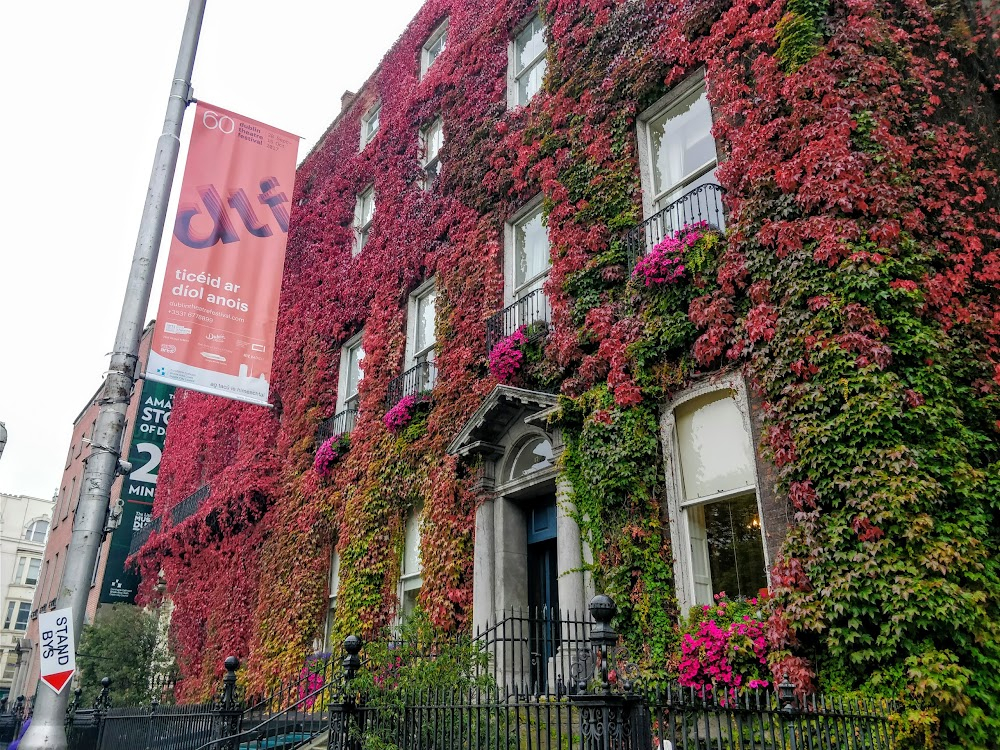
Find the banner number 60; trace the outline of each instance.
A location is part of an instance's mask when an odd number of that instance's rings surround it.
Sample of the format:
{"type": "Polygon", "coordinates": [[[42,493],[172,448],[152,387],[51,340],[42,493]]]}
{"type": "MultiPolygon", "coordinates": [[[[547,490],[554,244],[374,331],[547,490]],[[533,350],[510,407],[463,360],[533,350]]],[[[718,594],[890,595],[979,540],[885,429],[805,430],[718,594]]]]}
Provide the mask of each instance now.
{"type": "Polygon", "coordinates": [[[229,134],[233,132],[235,128],[234,120],[228,116],[224,115],[220,115],[213,111],[207,110],[203,112],[203,124],[205,128],[211,130],[218,129],[225,134],[229,134]]]}

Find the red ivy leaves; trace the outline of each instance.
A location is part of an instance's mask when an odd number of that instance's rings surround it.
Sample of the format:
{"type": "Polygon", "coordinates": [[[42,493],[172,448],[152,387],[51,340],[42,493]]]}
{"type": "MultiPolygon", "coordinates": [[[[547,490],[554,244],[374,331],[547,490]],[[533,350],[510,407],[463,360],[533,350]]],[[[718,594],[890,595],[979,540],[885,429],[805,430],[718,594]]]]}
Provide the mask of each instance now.
{"type": "MultiPolygon", "coordinates": [[[[606,379],[620,409],[641,400],[627,350],[643,333],[622,317],[613,293],[598,291],[580,325],[568,286],[607,251],[617,231],[639,217],[634,120],[636,109],[704,64],[724,159],[716,173],[727,192],[729,237],[712,291],[691,302],[687,315],[699,332],[690,354],[704,370],[739,363],[770,403],[763,438],[797,515],[787,552],[771,572],[782,616],[771,619],[770,634],[787,649],[796,648],[794,628],[843,636],[850,628],[818,586],[834,591],[845,566],[816,548],[847,555],[859,544],[911,550],[895,508],[919,503],[920,462],[880,443],[903,429],[897,413],[856,439],[850,450],[872,457],[873,466],[853,465],[801,425],[831,428],[854,393],[896,388],[891,399],[863,402],[872,410],[891,400],[917,419],[943,397],[902,376],[926,377],[909,363],[922,354],[891,350],[900,333],[889,312],[912,302],[913,339],[975,349],[976,393],[990,394],[1000,382],[1000,221],[995,204],[995,147],[971,117],[980,94],[951,32],[925,3],[833,2],[816,58],[788,76],[776,58],[775,30],[785,3],[649,0],[645,3],[551,0],[544,5],[552,47],[548,87],[528,108],[506,114],[507,41],[512,30],[534,7],[532,3],[486,4],[462,0],[430,0],[375,73],[370,85],[300,168],[282,296],[274,384],[279,414],[196,395],[177,399],[155,508],[159,516],[205,481],[212,485],[211,510],[224,519],[221,539],[198,517],[155,538],[142,562],[149,587],[162,563],[177,606],[174,629],[185,674],[206,684],[217,663],[218,628],[227,627],[237,654],[252,649],[261,680],[280,673],[302,657],[322,626],[329,547],[378,573],[346,581],[344,594],[368,630],[393,617],[401,522],[417,497],[424,501],[424,607],[442,627],[463,622],[471,598],[471,521],[477,500],[443,449],[494,383],[484,375],[483,321],[502,305],[502,228],[513,212],[540,191],[545,196],[554,260],[546,286],[555,324],[546,352],[566,374],[562,392],[573,396],[606,379]],[[386,381],[399,373],[405,339],[405,297],[417,284],[437,274],[441,374],[425,436],[409,447],[393,444],[379,424],[386,381]],[[308,471],[317,423],[335,409],[339,346],[365,325],[366,356],[361,418],[349,453],[325,487],[308,471]],[[440,187],[430,194],[419,189],[418,128],[443,111],[445,138],[440,187]],[[359,257],[352,257],[354,197],[374,181],[379,202],[371,241],[359,257]],[[422,81],[415,61],[425,38],[446,15],[450,18],[448,49],[422,81]],[[382,129],[375,143],[358,154],[358,120],[377,96],[382,102],[382,129]],[[842,287],[844,278],[877,286],[891,267],[887,300],[842,287]],[[253,616],[232,624],[221,614],[233,597],[253,616]],[[387,475],[406,492],[385,491],[387,475]]],[[[789,650],[781,665],[798,685],[807,685],[809,667],[789,650]]],[[[596,274],[610,287],[622,274],[609,263],[596,274]]],[[[966,620],[968,643],[980,637],[966,620]]],[[[981,424],[998,421],[984,408],[981,424]]]]}

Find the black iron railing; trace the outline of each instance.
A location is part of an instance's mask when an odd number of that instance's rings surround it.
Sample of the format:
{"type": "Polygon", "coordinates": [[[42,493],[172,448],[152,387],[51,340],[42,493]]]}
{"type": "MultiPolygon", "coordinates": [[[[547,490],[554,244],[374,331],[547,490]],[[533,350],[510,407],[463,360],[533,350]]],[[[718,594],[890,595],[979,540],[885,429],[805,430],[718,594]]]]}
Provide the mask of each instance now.
{"type": "Polygon", "coordinates": [[[170,514],[172,524],[176,525],[193,515],[210,496],[211,492],[209,484],[205,484],[200,487],[183,500],[177,504],[171,509],[170,514]]]}
{"type": "Polygon", "coordinates": [[[146,525],[133,533],[130,545],[129,556],[133,555],[140,550],[143,545],[147,542],[152,534],[160,530],[161,524],[160,518],[154,518],[146,525]]]}
{"type": "MultiPolygon", "coordinates": [[[[361,658],[362,642],[352,636],[343,643],[347,655],[341,660],[323,655],[285,684],[254,700],[240,700],[236,688],[237,659],[227,659],[222,698],[218,703],[178,707],[111,708],[106,686],[93,710],[75,712],[81,730],[97,725],[100,741],[86,746],[90,750],[223,750],[312,747],[321,742],[330,750],[359,750],[364,747],[395,747],[410,750],[514,750],[681,750],[711,748],[734,750],[889,750],[893,741],[888,716],[892,708],[883,702],[812,697],[802,700],[787,678],[773,689],[736,689],[721,686],[683,687],[675,683],[643,684],[611,624],[615,611],[614,602],[602,595],[592,600],[589,617],[558,617],[553,611],[505,615],[480,630],[470,646],[484,658],[464,662],[448,658],[448,645],[440,640],[416,645],[387,633],[386,648],[373,650],[396,660],[382,664],[361,658]],[[430,688],[398,683],[392,676],[404,664],[443,657],[448,682],[430,688]],[[362,669],[371,672],[355,683],[354,679],[362,669]]],[[[456,653],[467,653],[470,645],[467,635],[456,653]]],[[[71,750],[84,749],[71,741],[71,750]]],[[[415,674],[432,674],[421,668],[415,674]]]]}
{"type": "MultiPolygon", "coordinates": [[[[654,747],[675,750],[715,749],[734,750],[888,750],[892,747],[884,707],[857,702],[836,711],[822,702],[803,708],[783,707],[773,692],[761,690],[748,691],[721,704],[723,696],[711,690],[703,692],[675,686],[647,693],[634,693],[621,701],[588,694],[592,701],[554,698],[543,700],[501,687],[462,689],[417,689],[400,691],[398,702],[393,706],[359,705],[354,709],[359,734],[365,746],[411,748],[469,748],[473,750],[520,748],[527,750],[649,750],[654,747]]],[[[350,739],[330,736],[329,750],[342,750],[350,739]]]]}
{"type": "Polygon", "coordinates": [[[573,690],[574,673],[589,661],[588,640],[592,619],[574,613],[561,613],[553,609],[543,608],[532,611],[512,610],[502,614],[493,621],[477,629],[474,641],[488,656],[489,676],[494,683],[511,692],[526,695],[564,695],[573,690]]]}
{"type": "Polygon", "coordinates": [[[355,425],[357,413],[355,409],[348,408],[343,410],[321,422],[317,431],[316,444],[318,446],[331,437],[342,434],[348,434],[353,431],[355,425]]]}
{"type": "Polygon", "coordinates": [[[548,329],[550,321],[550,311],[547,299],[542,290],[533,290],[489,318],[486,323],[486,345],[488,354],[502,340],[512,335],[519,329],[523,328],[529,337],[543,335],[548,329]]]}
{"type": "Polygon", "coordinates": [[[725,213],[722,199],[723,191],[719,185],[712,183],[706,183],[695,188],[663,208],[640,225],[626,232],[622,238],[622,245],[625,252],[629,271],[634,267],[639,258],[654,247],[660,241],[685,227],[704,223],[710,228],[721,230],[725,228],[725,213]]]}
{"type": "Polygon", "coordinates": [[[168,705],[162,706],[155,704],[148,706],[132,706],[110,709],[103,719],[98,747],[109,750],[145,750],[149,748],[161,748],[165,750],[192,750],[221,735],[221,717],[213,704],[190,705],[168,705]]]}
{"type": "MultiPolygon", "coordinates": [[[[157,696],[174,687],[176,679],[170,675],[150,682],[149,687],[154,699],[148,704],[114,707],[113,682],[106,677],[101,680],[102,690],[90,709],[80,705],[81,688],[76,690],[74,699],[67,708],[67,734],[69,750],[193,750],[221,737],[229,736],[241,726],[243,707],[235,683],[239,660],[230,656],[225,663],[226,672],[218,701],[191,705],[163,705],[157,696]]],[[[236,750],[237,745],[218,746],[227,750],[236,750]]]]}
{"type": "Polygon", "coordinates": [[[829,750],[874,750],[891,747],[886,705],[882,703],[810,696],[801,706],[793,694],[783,697],[779,691],[757,689],[733,692],[720,687],[703,689],[687,688],[670,684],[642,694],[642,698],[649,708],[649,716],[655,729],[652,735],[661,742],[668,740],[675,749],[708,747],[745,748],[756,750],[798,750],[806,748],[829,750]]]}
{"type": "Polygon", "coordinates": [[[437,378],[437,370],[435,362],[430,359],[417,364],[389,382],[385,404],[386,408],[390,409],[402,399],[408,396],[418,396],[432,390],[437,378]]]}
{"type": "Polygon", "coordinates": [[[18,737],[24,719],[27,715],[24,696],[18,696],[16,699],[10,696],[6,696],[0,700],[0,743],[5,743],[1,746],[6,747],[6,743],[12,742],[18,737]]]}
{"type": "Polygon", "coordinates": [[[235,733],[201,746],[198,750],[227,750],[231,748],[300,748],[324,732],[329,731],[332,715],[345,694],[341,663],[333,659],[326,659],[315,663],[299,677],[279,686],[267,694],[247,703],[239,718],[239,725],[235,733]]]}

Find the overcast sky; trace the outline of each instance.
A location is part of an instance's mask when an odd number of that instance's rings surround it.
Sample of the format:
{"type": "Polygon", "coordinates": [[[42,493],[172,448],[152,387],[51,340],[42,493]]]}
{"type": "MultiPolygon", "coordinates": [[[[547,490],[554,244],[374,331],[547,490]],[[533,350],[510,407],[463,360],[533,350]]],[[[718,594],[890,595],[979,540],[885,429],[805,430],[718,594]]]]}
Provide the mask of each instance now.
{"type": "MultiPolygon", "coordinates": [[[[0,257],[0,418],[10,434],[0,462],[0,492],[50,497],[60,483],[73,421],[102,382],[112,347],[157,139],[160,134],[188,0],[34,0],[6,4],[0,38],[0,62],[5,73],[0,170],[0,220],[4,229],[0,257]]],[[[195,97],[301,136],[300,161],[339,112],[341,93],[359,89],[424,0],[379,0],[367,3],[338,0],[208,0],[193,79],[195,97]]],[[[147,321],[157,308],[167,245],[163,245],[147,321]]],[[[186,128],[174,188],[180,184],[188,135],[186,128]]],[[[166,226],[172,225],[175,204],[172,200],[166,226]]],[[[194,107],[189,107],[185,124],[189,127],[194,107]]]]}

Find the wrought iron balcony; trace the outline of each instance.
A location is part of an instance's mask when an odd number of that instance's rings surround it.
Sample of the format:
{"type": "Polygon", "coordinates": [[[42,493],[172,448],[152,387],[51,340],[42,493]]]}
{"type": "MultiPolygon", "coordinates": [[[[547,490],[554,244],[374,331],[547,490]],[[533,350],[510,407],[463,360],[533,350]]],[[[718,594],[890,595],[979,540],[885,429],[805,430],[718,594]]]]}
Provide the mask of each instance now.
{"type": "Polygon", "coordinates": [[[186,498],[177,504],[171,509],[170,514],[171,520],[173,525],[177,525],[195,513],[210,495],[210,486],[207,484],[202,486],[186,498]]]}
{"type": "Polygon", "coordinates": [[[129,556],[133,555],[140,550],[142,546],[146,543],[154,531],[159,531],[161,524],[160,518],[154,518],[150,523],[133,533],[130,545],[129,556]]]}
{"type": "Polygon", "coordinates": [[[663,239],[688,226],[705,222],[711,228],[721,230],[726,226],[722,199],[723,191],[719,184],[707,183],[698,186],[666,206],[637,227],[626,232],[621,241],[626,254],[628,268],[630,272],[641,257],[663,239]]]}
{"type": "Polygon", "coordinates": [[[547,332],[550,320],[550,311],[547,299],[543,291],[539,289],[528,293],[488,319],[486,323],[486,345],[488,354],[502,340],[512,335],[521,327],[526,327],[529,338],[547,332]]]}
{"type": "Polygon", "coordinates": [[[408,396],[415,396],[427,393],[432,390],[437,377],[437,370],[435,362],[431,360],[418,363],[389,382],[385,404],[386,409],[390,409],[402,399],[408,396]]]}
{"type": "Polygon", "coordinates": [[[353,431],[355,424],[357,412],[355,409],[346,409],[339,412],[333,416],[321,422],[317,431],[316,442],[317,446],[321,445],[324,441],[336,435],[349,433],[353,431]]]}

